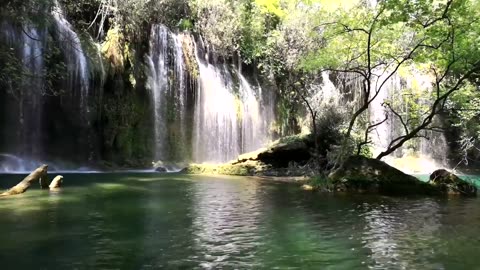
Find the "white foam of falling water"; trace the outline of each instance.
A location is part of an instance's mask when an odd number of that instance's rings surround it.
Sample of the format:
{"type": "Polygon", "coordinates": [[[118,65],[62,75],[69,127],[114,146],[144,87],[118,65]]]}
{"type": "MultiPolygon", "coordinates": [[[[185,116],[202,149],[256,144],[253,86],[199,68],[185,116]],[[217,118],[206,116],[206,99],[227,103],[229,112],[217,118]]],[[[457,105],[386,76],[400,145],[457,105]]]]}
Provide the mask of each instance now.
{"type": "Polygon", "coordinates": [[[225,68],[222,70],[208,63],[202,61],[198,61],[199,67],[199,78],[196,105],[194,155],[195,160],[201,162],[211,162],[215,163],[224,162],[229,160],[240,154],[239,133],[239,123],[237,118],[237,114],[239,109],[239,104],[233,93],[233,86],[232,82],[225,73],[228,72],[225,68]]]}
{"type": "Polygon", "coordinates": [[[24,28],[22,37],[23,41],[22,61],[24,68],[28,74],[24,76],[23,80],[22,99],[23,103],[22,122],[22,133],[24,138],[22,143],[30,149],[23,150],[23,155],[33,156],[39,156],[41,153],[41,144],[40,140],[42,123],[42,104],[44,89],[44,68],[43,35],[34,27],[28,27],[24,28]]]}
{"type": "Polygon", "coordinates": [[[18,87],[11,89],[13,94],[18,102],[18,114],[12,116],[17,117],[18,129],[17,145],[12,146],[10,150],[23,157],[34,158],[42,154],[42,147],[41,140],[43,95],[45,86],[45,61],[44,57],[45,37],[45,32],[34,25],[24,24],[19,26],[3,21],[0,25],[0,38],[11,48],[11,52],[19,59],[22,69],[19,75],[18,87]]]}
{"type": "Polygon", "coordinates": [[[253,87],[239,71],[235,71],[226,64],[213,64],[208,61],[207,55],[201,55],[204,49],[202,43],[197,47],[191,36],[184,34],[175,34],[162,25],[153,25],[150,36],[150,49],[146,60],[149,67],[148,83],[150,90],[153,107],[155,142],[155,159],[160,160],[165,160],[169,154],[176,150],[171,148],[179,144],[189,145],[187,133],[191,133],[193,137],[192,148],[193,159],[197,162],[211,162],[216,163],[223,162],[236,158],[240,153],[255,150],[263,146],[270,140],[269,129],[274,119],[273,98],[270,93],[266,93],[258,86],[253,87]],[[187,81],[189,77],[182,45],[184,41],[195,44],[195,58],[198,69],[197,88],[194,94],[195,102],[193,112],[187,109],[187,89],[190,85],[187,81]],[[193,113],[193,130],[187,122],[187,113],[193,113]],[[176,135],[172,138],[172,128],[177,128],[176,135]],[[172,108],[174,108],[175,120],[171,119],[172,108]]]}
{"type": "MultiPolygon", "coordinates": [[[[174,74],[176,83],[174,87],[176,89],[171,89],[174,93],[176,105],[177,117],[179,121],[180,125],[180,134],[179,139],[185,141],[187,138],[186,134],[187,124],[186,120],[187,108],[186,99],[187,101],[187,88],[185,69],[186,71],[182,43],[182,39],[186,39],[190,37],[180,35],[173,35],[174,47],[174,57],[175,55],[174,64],[174,74]]],[[[184,143],[187,145],[189,143],[184,143]]]]}
{"type": "Polygon", "coordinates": [[[155,156],[156,160],[160,160],[164,159],[165,148],[166,132],[166,112],[165,93],[168,88],[167,66],[168,58],[167,52],[168,48],[168,30],[166,27],[159,25],[152,26],[150,41],[150,51],[147,57],[150,72],[148,80],[150,87],[154,113],[154,126],[155,148],[155,156]]]}
{"type": "Polygon", "coordinates": [[[181,149],[171,149],[176,145],[190,145],[187,141],[187,123],[186,119],[187,109],[187,81],[185,62],[182,45],[182,39],[187,38],[181,34],[174,34],[166,27],[162,25],[154,25],[151,30],[150,39],[150,49],[147,58],[147,63],[149,67],[148,83],[150,91],[151,100],[153,105],[154,117],[155,159],[166,161],[171,154],[179,151],[181,149]],[[172,134],[172,128],[179,131],[172,134]],[[175,116],[172,120],[172,112],[175,116]]]}
{"type": "Polygon", "coordinates": [[[241,115],[242,125],[242,148],[243,152],[247,152],[256,150],[260,148],[267,143],[268,138],[266,138],[262,121],[261,117],[260,106],[258,99],[254,91],[250,85],[243,76],[239,72],[240,84],[240,92],[242,103],[243,103],[241,115]]]}
{"type": "Polygon", "coordinates": [[[80,110],[85,114],[90,111],[88,101],[90,84],[89,86],[89,73],[87,59],[83,50],[80,39],[69,22],[67,21],[61,8],[57,1],[55,1],[55,6],[52,12],[56,25],[58,37],[58,43],[65,56],[65,60],[69,74],[69,87],[72,92],[79,87],[79,102],[80,110]]]}
{"type": "Polygon", "coordinates": [[[199,67],[199,76],[195,112],[194,155],[195,162],[221,163],[234,159],[242,153],[256,150],[266,145],[270,139],[269,129],[274,119],[273,106],[273,98],[269,93],[264,93],[259,86],[254,88],[239,71],[234,72],[225,65],[214,65],[203,59],[200,54],[204,51],[196,44],[196,57],[199,67]]]}

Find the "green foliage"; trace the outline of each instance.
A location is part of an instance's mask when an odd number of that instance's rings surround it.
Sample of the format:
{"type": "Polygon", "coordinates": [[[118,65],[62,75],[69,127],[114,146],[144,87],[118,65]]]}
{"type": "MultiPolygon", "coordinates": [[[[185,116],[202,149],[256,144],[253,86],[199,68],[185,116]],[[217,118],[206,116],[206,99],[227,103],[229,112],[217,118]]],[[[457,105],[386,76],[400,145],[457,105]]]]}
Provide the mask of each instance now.
{"type": "MultiPolygon", "coordinates": [[[[400,97],[396,96],[394,100],[385,102],[385,106],[392,111],[391,117],[405,125],[405,135],[409,134],[408,140],[425,128],[424,123],[431,124],[431,118],[426,122],[431,112],[436,115],[442,108],[451,93],[459,90],[463,83],[480,69],[480,53],[476,45],[480,30],[477,20],[469,19],[479,17],[479,0],[445,1],[423,0],[425,1],[382,1],[375,4],[366,4],[361,2],[350,8],[330,10],[323,8],[319,9],[315,28],[309,32],[320,40],[320,47],[304,51],[300,64],[300,69],[315,74],[322,70],[354,73],[360,76],[365,84],[364,95],[385,91],[383,82],[387,79],[378,74],[397,76],[401,68],[424,66],[427,74],[432,74],[432,81],[437,81],[432,96],[420,95],[415,85],[406,87],[400,97]],[[401,99],[403,108],[398,108],[398,104],[401,99]]],[[[355,114],[352,119],[353,123],[364,113],[368,111],[369,102],[359,109],[360,115],[355,114]]],[[[400,140],[396,145],[402,145],[406,141],[400,140]]],[[[363,130],[368,125],[362,126],[363,130]]]]}
{"type": "Polygon", "coordinates": [[[189,19],[181,18],[177,26],[181,31],[192,31],[194,28],[193,22],[189,19]]]}
{"type": "Polygon", "coordinates": [[[318,190],[326,192],[331,192],[335,190],[335,186],[333,182],[330,178],[324,176],[320,176],[316,175],[318,176],[314,176],[309,179],[308,184],[312,186],[314,190],[318,190]]]}
{"type": "Polygon", "coordinates": [[[131,162],[148,161],[152,155],[150,145],[152,144],[147,139],[153,130],[145,124],[146,115],[148,114],[148,109],[142,100],[137,97],[133,91],[125,91],[120,95],[109,96],[104,98],[102,121],[104,123],[103,134],[105,138],[105,151],[108,159],[116,162],[121,165],[138,166],[145,164],[134,164],[131,162]]]}
{"type": "Polygon", "coordinates": [[[304,142],[310,145],[313,140],[312,138],[312,134],[299,134],[297,135],[286,136],[281,138],[275,142],[273,144],[271,147],[274,147],[275,144],[291,144],[304,142]]]}

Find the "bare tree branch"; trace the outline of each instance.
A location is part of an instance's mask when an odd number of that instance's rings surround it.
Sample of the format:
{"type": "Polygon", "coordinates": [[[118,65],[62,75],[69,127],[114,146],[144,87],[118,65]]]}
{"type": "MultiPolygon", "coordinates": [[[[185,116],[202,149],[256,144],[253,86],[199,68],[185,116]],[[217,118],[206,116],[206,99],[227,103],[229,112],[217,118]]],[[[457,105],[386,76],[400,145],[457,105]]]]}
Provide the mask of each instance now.
{"type": "Polygon", "coordinates": [[[369,133],[374,129],[379,126],[386,122],[388,119],[388,115],[385,115],[385,119],[381,121],[374,124],[369,125],[365,131],[364,136],[364,140],[360,143],[357,146],[357,155],[360,155],[361,151],[361,150],[363,147],[363,146],[367,145],[372,142],[368,140],[369,133]]]}

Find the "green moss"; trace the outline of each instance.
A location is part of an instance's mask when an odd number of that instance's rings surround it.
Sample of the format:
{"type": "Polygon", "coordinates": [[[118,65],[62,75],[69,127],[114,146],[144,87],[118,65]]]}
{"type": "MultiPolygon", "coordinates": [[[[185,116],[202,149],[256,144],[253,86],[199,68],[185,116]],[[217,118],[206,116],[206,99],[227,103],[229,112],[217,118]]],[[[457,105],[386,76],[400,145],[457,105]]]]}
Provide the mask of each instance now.
{"type": "Polygon", "coordinates": [[[313,189],[323,191],[329,191],[329,192],[334,190],[334,185],[332,181],[329,178],[322,176],[317,175],[310,178],[307,182],[307,184],[313,187],[313,189]]]}
{"type": "Polygon", "coordinates": [[[148,107],[142,99],[136,95],[136,92],[127,90],[120,95],[107,95],[104,99],[102,121],[104,125],[103,131],[105,140],[104,143],[107,156],[106,158],[122,165],[126,163],[137,165],[149,162],[153,154],[150,145],[152,145],[151,140],[152,129],[148,124],[145,116],[149,114],[148,107]]]}
{"type": "Polygon", "coordinates": [[[195,53],[195,49],[193,43],[193,41],[187,36],[185,36],[181,39],[182,43],[182,48],[184,56],[187,71],[192,78],[195,79],[199,77],[199,69],[198,64],[196,60],[195,53]]]}
{"type": "Polygon", "coordinates": [[[119,27],[115,27],[110,29],[107,33],[105,41],[102,43],[101,50],[103,56],[107,59],[110,64],[112,74],[113,73],[121,73],[124,71],[125,61],[125,52],[129,53],[128,46],[124,46],[124,38],[119,27]]]}
{"type": "Polygon", "coordinates": [[[412,194],[425,195],[437,194],[439,190],[431,185],[421,181],[413,176],[404,173],[379,160],[366,158],[361,156],[353,156],[348,158],[340,168],[329,176],[330,180],[333,184],[336,190],[351,192],[364,192],[400,195],[412,194]]]}
{"type": "Polygon", "coordinates": [[[248,165],[242,164],[222,164],[218,165],[210,164],[191,164],[182,172],[189,174],[195,174],[226,175],[241,176],[245,176],[252,175],[253,167],[248,165]]]}
{"type": "Polygon", "coordinates": [[[313,141],[312,136],[309,132],[308,134],[299,134],[290,136],[286,136],[281,138],[271,144],[273,145],[269,146],[272,147],[278,144],[290,144],[303,142],[308,143],[312,141],[313,141]]]}
{"type": "Polygon", "coordinates": [[[179,20],[178,26],[181,31],[189,31],[193,30],[194,24],[193,26],[193,22],[189,19],[183,18],[179,20]]]}

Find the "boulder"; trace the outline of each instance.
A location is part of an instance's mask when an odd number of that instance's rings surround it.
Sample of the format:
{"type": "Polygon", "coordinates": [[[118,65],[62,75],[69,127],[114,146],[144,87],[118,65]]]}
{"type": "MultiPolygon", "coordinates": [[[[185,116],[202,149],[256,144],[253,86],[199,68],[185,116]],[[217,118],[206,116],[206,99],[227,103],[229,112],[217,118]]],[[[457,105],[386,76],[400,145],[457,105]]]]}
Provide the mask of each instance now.
{"type": "Polygon", "coordinates": [[[433,172],[430,176],[430,180],[431,184],[439,188],[442,193],[454,195],[472,196],[476,196],[477,192],[477,187],[470,183],[460,178],[454,174],[444,169],[440,169],[433,172]]]}
{"type": "Polygon", "coordinates": [[[313,144],[313,140],[311,135],[297,135],[293,136],[285,137],[274,142],[266,148],[263,148],[253,152],[243,154],[239,156],[237,161],[231,163],[236,164],[243,163],[247,161],[254,161],[266,164],[267,165],[271,165],[276,168],[286,168],[292,162],[294,162],[302,164],[307,162],[312,158],[311,152],[313,144]]]}
{"type": "Polygon", "coordinates": [[[389,194],[395,195],[416,194],[427,194],[436,193],[435,188],[430,185],[389,165],[377,159],[372,159],[361,156],[351,156],[336,170],[329,175],[329,179],[336,191],[353,192],[363,192],[389,194]]]}

